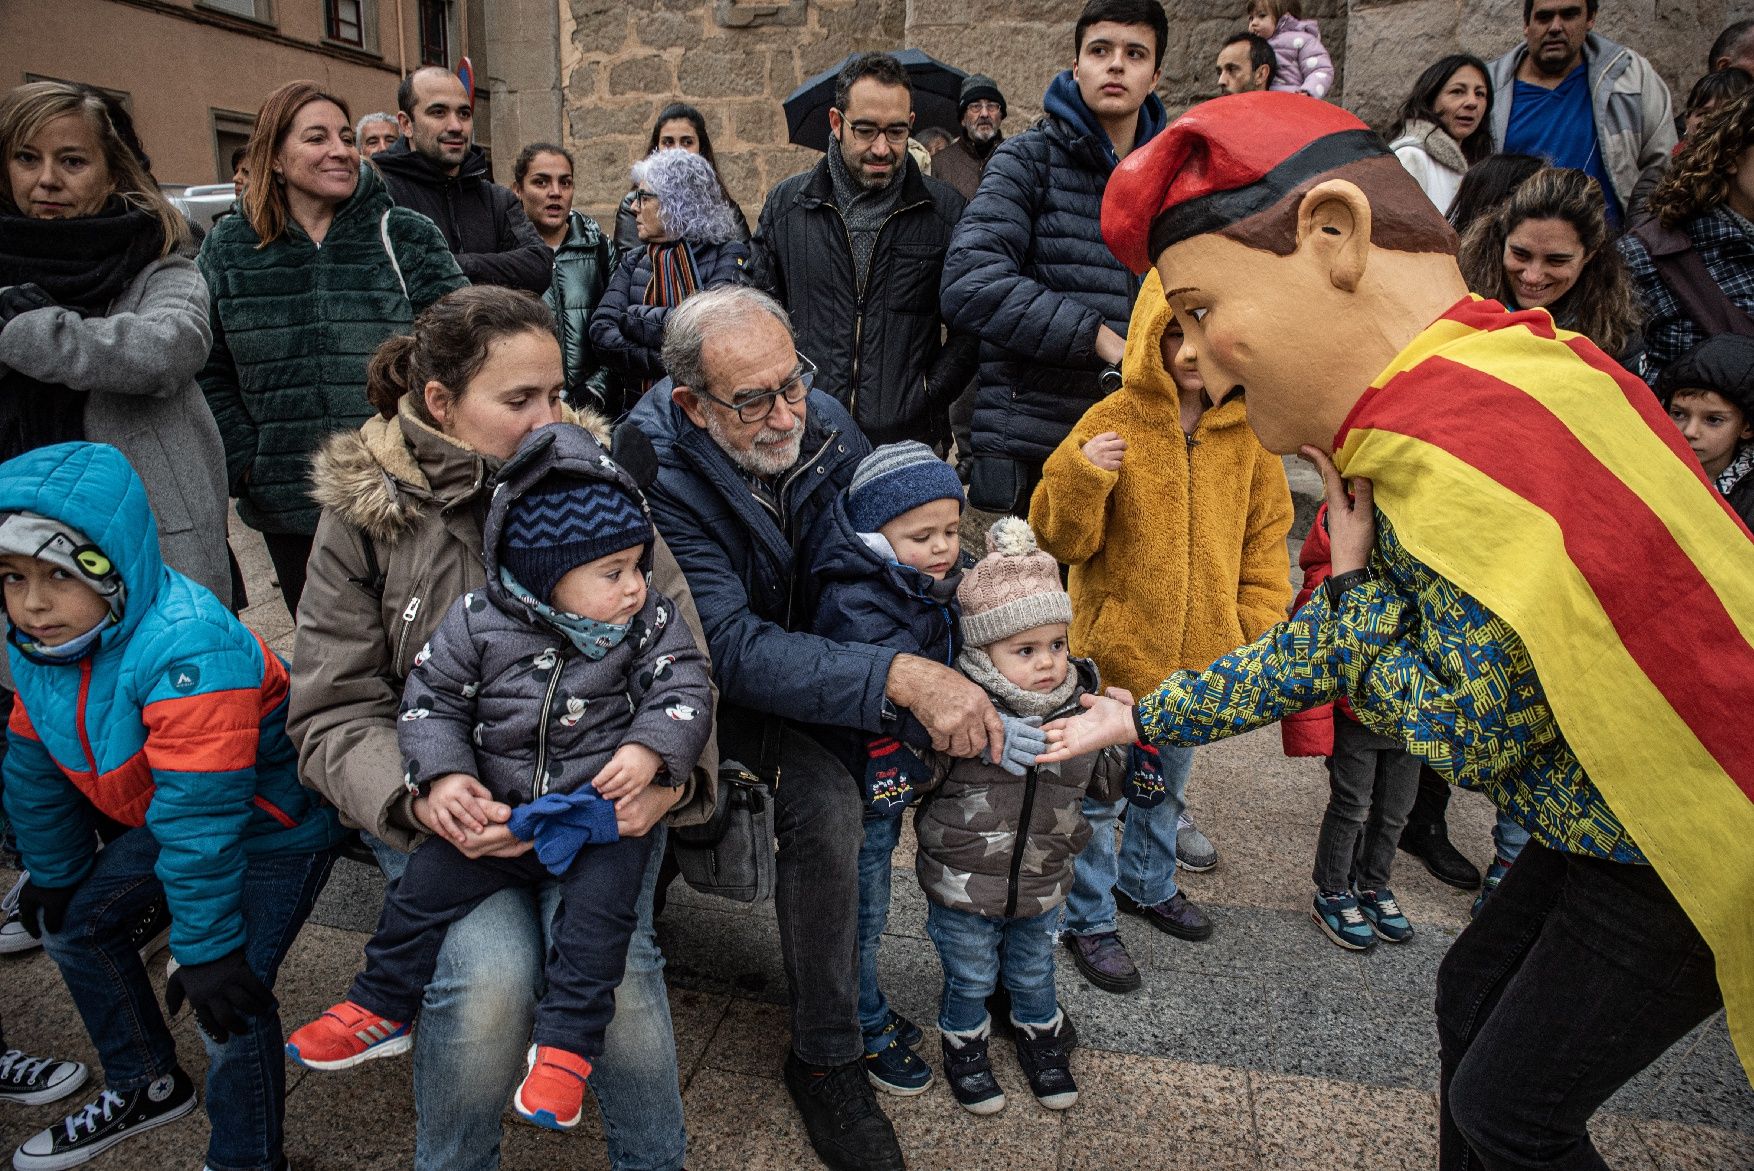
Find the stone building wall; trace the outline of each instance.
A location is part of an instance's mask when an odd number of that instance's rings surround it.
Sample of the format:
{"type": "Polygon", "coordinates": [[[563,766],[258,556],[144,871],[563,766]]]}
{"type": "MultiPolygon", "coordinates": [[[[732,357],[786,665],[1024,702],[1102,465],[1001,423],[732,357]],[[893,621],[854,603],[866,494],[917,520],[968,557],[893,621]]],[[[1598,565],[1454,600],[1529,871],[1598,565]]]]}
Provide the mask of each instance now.
{"type": "MultiPolygon", "coordinates": [[[[1052,76],[1072,63],[1072,26],[1078,0],[639,0],[499,0],[500,5],[559,5],[560,132],[578,154],[578,205],[604,217],[627,188],[627,168],[644,151],[652,119],[668,100],[688,100],[705,111],[724,179],[753,222],[771,185],[817,160],[817,152],[787,144],[781,101],[799,82],[856,50],[918,47],[954,65],[994,76],[1008,99],[1007,132],[1017,133],[1039,114],[1041,97],[1052,76]]],[[[1521,38],[1521,0],[1305,0],[1305,13],[1321,21],[1323,39],[1337,65],[1334,98],[1382,129],[1425,64],[1460,48],[1491,58],[1521,38]]],[[[1726,20],[1727,0],[1604,0],[1597,30],[1650,56],[1680,98],[1701,71],[1706,48],[1726,20]]],[[[1168,0],[1170,33],[1159,92],[1173,113],[1216,93],[1214,60],[1223,38],[1244,26],[1244,0],[1168,0]]]]}

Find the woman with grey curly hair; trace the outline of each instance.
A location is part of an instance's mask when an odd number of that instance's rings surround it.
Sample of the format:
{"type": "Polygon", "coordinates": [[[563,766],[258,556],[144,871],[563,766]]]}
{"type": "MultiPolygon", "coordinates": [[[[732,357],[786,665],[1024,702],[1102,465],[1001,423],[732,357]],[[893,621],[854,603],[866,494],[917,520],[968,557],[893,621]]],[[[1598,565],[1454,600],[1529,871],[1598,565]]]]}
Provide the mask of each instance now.
{"type": "Polygon", "coordinates": [[[640,388],[621,406],[627,410],[650,387],[665,376],[661,358],[662,334],[670,312],[690,294],[722,284],[743,284],[749,249],[739,238],[739,219],[727,200],[710,163],[701,156],[678,148],[654,153],[633,167],[638,234],[642,246],[625,253],[589,323],[590,340],[606,366],[625,372],[640,388]]]}

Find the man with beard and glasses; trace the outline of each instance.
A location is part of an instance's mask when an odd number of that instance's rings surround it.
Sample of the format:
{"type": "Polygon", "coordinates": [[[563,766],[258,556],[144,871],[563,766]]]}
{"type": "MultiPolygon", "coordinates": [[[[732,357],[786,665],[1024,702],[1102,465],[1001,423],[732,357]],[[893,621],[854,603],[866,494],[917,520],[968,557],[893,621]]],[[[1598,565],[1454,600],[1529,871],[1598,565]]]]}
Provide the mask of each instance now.
{"type": "Polygon", "coordinates": [[[627,421],[652,440],[658,471],[646,494],[658,529],[677,558],[701,616],[718,685],[721,756],[779,784],[774,792],[778,844],[776,906],[791,1005],[791,1041],[782,1073],[818,1158],[837,1171],[898,1171],[904,1165],[895,1136],[866,1079],[863,1039],[857,1018],[857,860],[864,833],[860,787],[842,764],[796,725],[817,724],[879,732],[899,708],[914,712],[940,750],[961,758],[1002,752],[1005,730],[984,691],[947,666],[877,645],[836,642],[808,633],[811,610],[797,550],[803,538],[845,488],[870,446],[836,398],[813,388],[815,366],[795,350],[786,311],[768,295],[749,287],[722,287],[695,294],[674,311],[667,322],[662,358],[671,379],[645,394],[627,421]]]}
{"type": "Polygon", "coordinates": [[[541,295],[549,290],[554,256],[530,223],[517,194],[493,182],[486,152],[472,144],[473,108],[461,81],[446,69],[429,65],[413,72],[398,86],[398,121],[402,135],[393,146],[372,157],[395,203],[427,215],[439,228],[469,282],[503,286],[541,295]]]}
{"type": "Polygon", "coordinates": [[[1584,170],[1601,184],[1611,228],[1639,219],[1637,211],[1664,171],[1677,140],[1670,91],[1647,59],[1592,31],[1599,0],[1523,0],[1525,42],[1490,63],[1493,139],[1500,151],[1540,156],[1556,166],[1584,170]]]}
{"type": "Polygon", "coordinates": [[[964,133],[933,157],[933,176],[953,186],[967,201],[974,198],[987,162],[1003,139],[1001,124],[1007,113],[1006,101],[994,79],[977,74],[964,79],[960,91],[957,114],[964,133]]]}
{"type": "Polygon", "coordinates": [[[837,76],[834,108],[829,111],[830,139],[821,163],[776,185],[765,203],[752,246],[752,281],[788,307],[802,345],[822,366],[822,386],[844,404],[873,444],[914,439],[943,451],[949,442],[949,404],[974,374],[977,342],[971,337],[946,337],[938,313],[938,286],[951,233],[966,204],[951,186],[923,175],[906,148],[914,120],[911,85],[905,68],[888,53],[870,52],[853,57],[837,76]]]}

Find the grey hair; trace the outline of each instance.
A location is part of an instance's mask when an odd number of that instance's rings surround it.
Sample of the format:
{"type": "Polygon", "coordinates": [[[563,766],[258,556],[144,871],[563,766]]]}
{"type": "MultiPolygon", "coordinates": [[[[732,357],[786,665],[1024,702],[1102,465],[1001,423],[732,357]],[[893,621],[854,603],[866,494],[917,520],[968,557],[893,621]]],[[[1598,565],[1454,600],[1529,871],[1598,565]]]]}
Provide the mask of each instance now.
{"type": "Polygon", "coordinates": [[[739,238],[741,224],[732,209],[711,163],[701,156],[685,150],[672,148],[655,152],[632,166],[633,183],[649,188],[657,196],[660,216],[666,228],[680,238],[694,242],[716,244],[739,238]]]}
{"type": "Polygon", "coordinates": [[[749,286],[723,285],[691,295],[669,314],[664,334],[661,355],[662,364],[674,384],[698,391],[704,388],[706,377],[702,355],[705,343],[712,332],[741,327],[758,313],[764,313],[778,321],[792,337],[794,328],[784,307],[769,294],[749,286]]]}
{"type": "Polygon", "coordinates": [[[383,121],[399,126],[398,120],[394,114],[380,111],[364,115],[357,122],[355,128],[356,141],[363,139],[366,126],[372,123],[383,121]]]}

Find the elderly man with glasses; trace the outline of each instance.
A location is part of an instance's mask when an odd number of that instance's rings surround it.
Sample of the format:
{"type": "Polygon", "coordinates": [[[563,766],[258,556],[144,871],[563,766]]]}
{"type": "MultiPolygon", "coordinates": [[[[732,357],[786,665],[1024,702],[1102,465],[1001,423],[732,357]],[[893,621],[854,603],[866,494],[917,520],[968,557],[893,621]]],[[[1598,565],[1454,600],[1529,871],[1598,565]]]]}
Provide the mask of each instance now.
{"type": "Polygon", "coordinates": [[[682,567],[705,629],[720,694],[718,717],[721,756],[773,782],[778,842],[777,915],[791,1002],[791,1046],[782,1071],[816,1153],[828,1167],[850,1171],[898,1171],[904,1165],[892,1128],[875,1101],[863,1067],[864,1046],[857,1018],[857,859],[864,832],[858,785],[839,762],[800,729],[808,723],[879,731],[886,712],[907,708],[925,725],[939,748],[959,757],[1003,749],[1004,729],[984,692],[947,666],[875,645],[838,643],[807,633],[809,597],[795,549],[872,448],[838,400],[818,388],[816,367],[796,351],[785,309],[760,290],[730,285],[694,295],[670,315],[662,355],[672,383],[653,387],[628,417],[652,442],[659,470],[647,494],[657,526],[682,567]]]}
{"type": "Polygon", "coordinates": [[[778,183],[764,204],[753,243],[752,279],[791,311],[802,346],[822,364],[824,387],[845,405],[874,445],[914,438],[945,452],[949,441],[949,405],[974,375],[978,343],[973,337],[945,337],[938,310],[938,289],[951,233],[966,204],[951,186],[923,175],[906,150],[914,119],[908,73],[890,54],[869,51],[852,58],[838,76],[825,157],[815,167],[778,183]]]}

